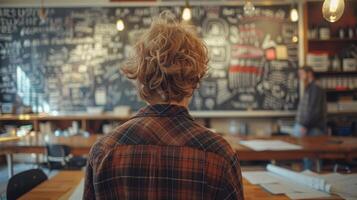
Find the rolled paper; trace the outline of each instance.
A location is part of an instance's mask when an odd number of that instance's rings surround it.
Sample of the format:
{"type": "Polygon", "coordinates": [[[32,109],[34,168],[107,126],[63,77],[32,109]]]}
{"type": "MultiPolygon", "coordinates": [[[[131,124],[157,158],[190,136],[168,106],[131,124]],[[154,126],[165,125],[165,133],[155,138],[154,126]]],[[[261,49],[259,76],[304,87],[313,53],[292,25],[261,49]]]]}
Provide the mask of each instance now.
{"type": "Polygon", "coordinates": [[[313,177],[299,173],[283,168],[270,164],[268,164],[266,168],[267,168],[267,171],[271,172],[278,175],[288,179],[292,181],[303,185],[308,186],[314,189],[329,193],[331,193],[331,185],[327,183],[324,179],[313,177]]]}

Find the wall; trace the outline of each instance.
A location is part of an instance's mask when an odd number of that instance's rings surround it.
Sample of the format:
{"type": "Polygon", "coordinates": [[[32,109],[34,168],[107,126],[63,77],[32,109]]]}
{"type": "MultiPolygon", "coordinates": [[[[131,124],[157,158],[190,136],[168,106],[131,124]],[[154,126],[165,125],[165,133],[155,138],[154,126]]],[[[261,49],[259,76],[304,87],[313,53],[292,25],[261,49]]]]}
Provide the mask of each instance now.
{"type": "MultiPolygon", "coordinates": [[[[276,120],[268,117],[265,119],[258,118],[256,119],[252,118],[248,119],[235,119],[238,121],[243,121],[247,123],[249,127],[250,132],[260,135],[265,134],[269,132],[268,130],[272,130],[276,120]]],[[[44,5],[53,6],[69,6],[74,4],[79,6],[84,5],[82,6],[87,6],[88,4],[93,5],[111,5],[108,0],[95,0],[83,1],[75,0],[77,1],[63,0],[60,4],[55,0],[46,0],[44,5]]],[[[213,118],[211,121],[211,126],[215,129],[220,132],[227,133],[229,132],[229,126],[233,118],[213,118]]],[[[5,4],[17,6],[20,5],[24,5],[24,2],[19,0],[0,0],[0,4],[4,5],[5,4]]],[[[28,0],[25,5],[34,6],[39,6],[41,1],[28,0]]],[[[301,29],[300,29],[299,33],[300,37],[300,41],[302,41],[301,36],[301,29]]],[[[303,48],[302,48],[300,48],[299,55],[304,54],[301,52],[303,48]]],[[[299,56],[299,61],[301,62],[301,56],[299,56]]],[[[300,22],[299,27],[301,28],[301,24],[300,22]]],[[[289,2],[287,1],[280,1],[283,2],[289,2]]],[[[301,43],[299,43],[301,47],[301,43]]],[[[299,15],[302,16],[302,14],[299,15]]],[[[299,18],[302,19],[302,17],[299,18]]],[[[180,1],[175,1],[178,2],[180,1]]]]}

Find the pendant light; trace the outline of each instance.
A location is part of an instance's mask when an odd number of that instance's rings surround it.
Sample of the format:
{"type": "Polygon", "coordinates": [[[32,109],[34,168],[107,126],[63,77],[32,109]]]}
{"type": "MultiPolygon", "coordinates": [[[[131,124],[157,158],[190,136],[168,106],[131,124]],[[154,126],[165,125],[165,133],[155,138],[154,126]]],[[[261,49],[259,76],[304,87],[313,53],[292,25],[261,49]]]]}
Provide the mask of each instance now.
{"type": "Polygon", "coordinates": [[[185,1],[185,6],[182,13],[182,18],[184,21],[188,21],[191,20],[192,16],[192,11],[190,5],[189,7],[189,3],[188,0],[185,1]]]}
{"type": "Polygon", "coordinates": [[[290,12],[290,20],[293,22],[297,22],[299,19],[299,14],[296,6],[293,4],[291,9],[290,12]]]}
{"type": "Polygon", "coordinates": [[[331,22],[335,22],[340,19],[343,14],[345,6],[345,4],[344,0],[325,0],[322,7],[322,12],[323,16],[327,21],[331,22]]]}

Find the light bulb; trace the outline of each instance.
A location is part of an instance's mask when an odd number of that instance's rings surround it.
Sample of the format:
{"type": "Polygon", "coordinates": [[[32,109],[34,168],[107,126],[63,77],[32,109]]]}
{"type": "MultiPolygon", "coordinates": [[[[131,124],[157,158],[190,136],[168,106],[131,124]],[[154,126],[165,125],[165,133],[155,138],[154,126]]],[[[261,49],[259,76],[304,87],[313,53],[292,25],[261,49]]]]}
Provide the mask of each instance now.
{"type": "Polygon", "coordinates": [[[246,3],[245,3],[243,8],[245,16],[246,15],[252,15],[254,13],[255,9],[255,8],[252,2],[250,1],[246,1],[246,3]]]}
{"type": "Polygon", "coordinates": [[[192,18],[191,9],[189,7],[185,7],[183,10],[182,15],[182,19],[186,21],[190,20],[192,18]]]}
{"type": "Polygon", "coordinates": [[[299,42],[298,41],[298,36],[294,35],[292,38],[292,42],[295,43],[299,42]]]}
{"type": "Polygon", "coordinates": [[[118,31],[123,31],[125,27],[123,20],[119,19],[118,21],[117,19],[116,27],[118,31]]]}
{"type": "Polygon", "coordinates": [[[292,8],[290,12],[290,18],[292,22],[297,22],[299,18],[298,12],[296,8],[292,8]]]}
{"type": "Polygon", "coordinates": [[[322,7],[322,12],[323,16],[327,21],[331,22],[335,22],[340,19],[344,11],[345,5],[345,4],[344,0],[325,0],[322,7]]]}

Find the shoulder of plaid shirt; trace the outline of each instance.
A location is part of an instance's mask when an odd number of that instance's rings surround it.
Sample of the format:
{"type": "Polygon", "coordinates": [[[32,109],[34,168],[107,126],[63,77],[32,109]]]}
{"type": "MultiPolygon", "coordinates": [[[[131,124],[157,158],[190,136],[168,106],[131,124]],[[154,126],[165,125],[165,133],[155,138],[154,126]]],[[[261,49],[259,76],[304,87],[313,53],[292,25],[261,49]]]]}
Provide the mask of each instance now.
{"type": "Polygon", "coordinates": [[[237,155],[226,141],[220,136],[195,122],[184,107],[172,105],[152,105],[142,109],[131,119],[118,127],[110,134],[102,138],[94,144],[90,152],[86,171],[85,184],[83,199],[203,199],[217,199],[221,200],[228,199],[244,199],[241,172],[237,155]]]}

